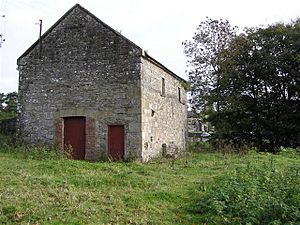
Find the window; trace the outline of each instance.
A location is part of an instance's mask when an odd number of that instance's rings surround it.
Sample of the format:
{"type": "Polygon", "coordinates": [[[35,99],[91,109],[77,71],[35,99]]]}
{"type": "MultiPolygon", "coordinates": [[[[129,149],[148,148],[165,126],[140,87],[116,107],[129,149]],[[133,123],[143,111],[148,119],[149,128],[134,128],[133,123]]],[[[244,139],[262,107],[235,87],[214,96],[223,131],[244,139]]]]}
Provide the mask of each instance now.
{"type": "Polygon", "coordinates": [[[161,96],[163,96],[164,98],[165,94],[165,78],[162,77],[161,80],[161,96]]]}
{"type": "Polygon", "coordinates": [[[154,117],[155,113],[155,111],[151,109],[151,117],[154,117]]]}
{"type": "Polygon", "coordinates": [[[178,88],[178,99],[180,103],[181,101],[181,90],[179,86],[178,88]]]}

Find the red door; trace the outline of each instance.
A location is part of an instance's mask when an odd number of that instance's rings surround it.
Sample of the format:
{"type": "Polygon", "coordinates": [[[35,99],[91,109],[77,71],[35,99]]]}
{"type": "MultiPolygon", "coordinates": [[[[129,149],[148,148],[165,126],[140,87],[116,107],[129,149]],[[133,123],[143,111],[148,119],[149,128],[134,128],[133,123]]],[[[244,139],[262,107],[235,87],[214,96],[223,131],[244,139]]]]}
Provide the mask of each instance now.
{"type": "Polygon", "coordinates": [[[80,160],[84,160],[85,158],[85,118],[83,117],[66,117],[68,118],[64,118],[64,145],[66,152],[71,150],[70,154],[71,152],[72,159],[80,160]]]}
{"type": "Polygon", "coordinates": [[[124,156],[124,126],[122,125],[114,125],[108,127],[108,153],[110,158],[115,161],[118,160],[122,160],[124,156]]]}

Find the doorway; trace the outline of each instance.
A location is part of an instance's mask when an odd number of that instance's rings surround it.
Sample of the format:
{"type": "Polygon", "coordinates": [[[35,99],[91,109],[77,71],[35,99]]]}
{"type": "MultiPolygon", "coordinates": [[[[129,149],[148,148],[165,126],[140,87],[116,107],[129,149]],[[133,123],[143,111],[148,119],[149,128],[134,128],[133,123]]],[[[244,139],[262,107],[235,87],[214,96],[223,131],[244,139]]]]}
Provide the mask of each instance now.
{"type": "Polygon", "coordinates": [[[124,131],[124,126],[122,125],[109,125],[108,128],[108,156],[114,161],[123,160],[124,158],[124,138],[125,140],[124,131]]]}
{"type": "Polygon", "coordinates": [[[65,117],[64,120],[64,149],[71,154],[72,159],[79,160],[84,160],[85,158],[85,117],[65,117]]]}

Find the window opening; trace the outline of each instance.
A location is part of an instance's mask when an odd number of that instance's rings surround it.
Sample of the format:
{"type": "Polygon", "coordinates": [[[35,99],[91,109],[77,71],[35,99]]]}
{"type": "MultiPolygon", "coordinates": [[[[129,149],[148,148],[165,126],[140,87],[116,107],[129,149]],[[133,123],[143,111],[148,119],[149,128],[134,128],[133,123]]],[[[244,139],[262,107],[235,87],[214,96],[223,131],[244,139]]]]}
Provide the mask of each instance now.
{"type": "Polygon", "coordinates": [[[153,110],[151,110],[151,117],[154,117],[155,113],[155,111],[153,110]]]}
{"type": "Polygon", "coordinates": [[[165,78],[162,77],[161,80],[161,96],[163,96],[164,98],[165,94],[165,78]]]}

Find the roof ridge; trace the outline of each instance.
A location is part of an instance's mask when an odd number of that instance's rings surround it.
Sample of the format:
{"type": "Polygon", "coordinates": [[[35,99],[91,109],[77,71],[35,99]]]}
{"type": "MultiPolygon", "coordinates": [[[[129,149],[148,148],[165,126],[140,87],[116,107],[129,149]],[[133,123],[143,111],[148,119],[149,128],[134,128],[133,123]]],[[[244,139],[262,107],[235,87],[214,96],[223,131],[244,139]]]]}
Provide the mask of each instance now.
{"type": "MultiPolygon", "coordinates": [[[[99,23],[100,23],[107,28],[113,32],[118,36],[124,39],[134,46],[142,51],[142,48],[140,47],[136,44],[114,29],[101,20],[93,14],[78,3],[77,3],[65,13],[41,36],[42,41],[56,26],[72,12],[75,8],[79,8],[85,12],[99,23]]],[[[39,39],[33,43],[17,60],[18,63],[19,61],[19,60],[25,56],[35,47],[39,44],[39,39]]]]}

